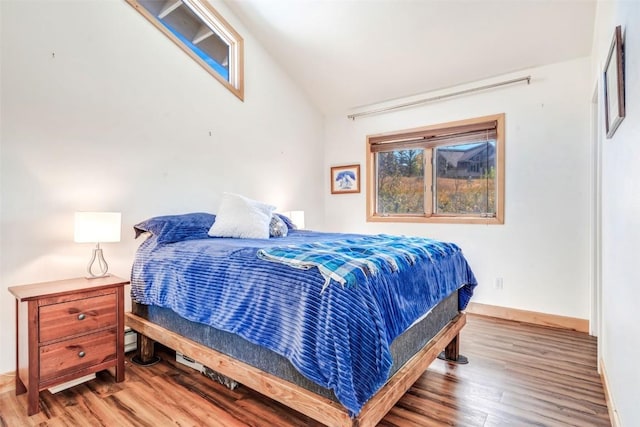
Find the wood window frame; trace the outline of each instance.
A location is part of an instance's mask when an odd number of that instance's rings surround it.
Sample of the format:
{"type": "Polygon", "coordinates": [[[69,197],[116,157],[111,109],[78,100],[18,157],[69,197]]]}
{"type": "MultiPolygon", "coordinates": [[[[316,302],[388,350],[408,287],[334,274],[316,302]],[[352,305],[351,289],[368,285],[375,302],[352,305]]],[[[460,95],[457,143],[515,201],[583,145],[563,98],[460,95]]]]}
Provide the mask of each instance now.
{"type": "Polygon", "coordinates": [[[504,224],[505,196],[505,113],[497,114],[451,122],[403,130],[370,135],[366,139],[366,209],[368,222],[417,223],[492,224],[504,224]],[[474,130],[494,120],[496,128],[496,195],[495,216],[489,217],[477,215],[434,214],[432,203],[433,198],[432,165],[431,156],[434,148],[439,146],[438,140],[453,134],[458,134],[474,130]],[[376,212],[376,205],[377,189],[376,184],[377,172],[375,164],[376,144],[388,144],[394,144],[394,148],[406,148],[419,143],[425,150],[425,214],[389,214],[381,215],[376,212]]]}
{"type": "Polygon", "coordinates": [[[182,3],[186,4],[202,20],[202,24],[208,26],[217,35],[229,44],[229,77],[228,81],[201,58],[178,38],[137,0],[124,0],[128,3],[171,40],[203,68],[231,92],[242,101],[244,101],[244,40],[236,30],[205,0],[167,0],[164,7],[166,9],[176,8],[182,3]]]}

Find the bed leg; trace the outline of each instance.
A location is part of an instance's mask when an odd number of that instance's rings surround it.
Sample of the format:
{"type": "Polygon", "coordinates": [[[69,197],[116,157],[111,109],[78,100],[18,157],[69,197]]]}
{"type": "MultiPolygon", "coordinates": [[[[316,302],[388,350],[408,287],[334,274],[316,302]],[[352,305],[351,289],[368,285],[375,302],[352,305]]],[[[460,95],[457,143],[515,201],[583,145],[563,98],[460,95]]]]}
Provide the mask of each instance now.
{"type": "Polygon", "coordinates": [[[467,357],[460,354],[459,351],[459,334],[457,334],[445,348],[445,350],[438,355],[438,359],[457,364],[466,364],[469,362],[467,357]]]}
{"type": "Polygon", "coordinates": [[[137,341],[137,350],[136,354],[131,358],[132,362],[138,365],[145,366],[150,366],[157,363],[162,359],[154,354],[154,347],[155,341],[141,334],[138,334],[137,341]]]}

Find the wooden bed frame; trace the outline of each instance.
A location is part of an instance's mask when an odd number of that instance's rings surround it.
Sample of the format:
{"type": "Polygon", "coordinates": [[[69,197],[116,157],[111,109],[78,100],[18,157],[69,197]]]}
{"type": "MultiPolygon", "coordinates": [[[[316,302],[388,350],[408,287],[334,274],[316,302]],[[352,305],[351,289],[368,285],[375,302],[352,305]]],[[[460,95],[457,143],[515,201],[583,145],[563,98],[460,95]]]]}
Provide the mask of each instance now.
{"type": "Polygon", "coordinates": [[[374,427],[424,372],[435,358],[444,350],[445,358],[452,361],[459,361],[459,333],[466,322],[466,313],[460,312],[446,325],[392,376],[386,383],[364,406],[357,418],[351,418],[346,408],[338,403],[303,388],[196,342],[132,313],[125,313],[125,324],[138,333],[138,359],[143,363],[154,359],[154,343],[158,342],[176,351],[186,354],[208,367],[254,390],[316,420],[329,426],[374,427]]]}

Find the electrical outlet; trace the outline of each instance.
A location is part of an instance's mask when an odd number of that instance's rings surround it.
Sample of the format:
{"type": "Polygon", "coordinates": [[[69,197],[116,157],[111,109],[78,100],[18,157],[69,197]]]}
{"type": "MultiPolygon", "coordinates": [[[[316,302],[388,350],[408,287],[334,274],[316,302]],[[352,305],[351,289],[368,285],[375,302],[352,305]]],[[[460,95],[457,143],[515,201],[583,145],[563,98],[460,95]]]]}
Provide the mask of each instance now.
{"type": "Polygon", "coordinates": [[[495,283],[495,289],[498,290],[502,291],[503,289],[503,278],[501,277],[497,277],[495,283]]]}

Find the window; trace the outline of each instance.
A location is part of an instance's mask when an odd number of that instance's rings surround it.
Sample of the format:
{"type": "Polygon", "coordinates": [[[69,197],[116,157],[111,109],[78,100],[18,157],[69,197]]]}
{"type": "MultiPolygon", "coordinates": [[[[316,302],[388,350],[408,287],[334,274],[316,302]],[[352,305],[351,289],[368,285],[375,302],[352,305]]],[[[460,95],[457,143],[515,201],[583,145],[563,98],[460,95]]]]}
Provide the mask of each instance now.
{"type": "Polygon", "coordinates": [[[367,216],[369,221],[469,223],[504,224],[504,114],[495,115],[420,128],[367,136],[367,216]]]}
{"type": "Polygon", "coordinates": [[[244,93],[243,60],[243,38],[204,0],[126,0],[130,4],[181,48],[207,71],[239,98],[243,101],[244,93]]]}

